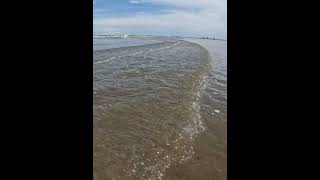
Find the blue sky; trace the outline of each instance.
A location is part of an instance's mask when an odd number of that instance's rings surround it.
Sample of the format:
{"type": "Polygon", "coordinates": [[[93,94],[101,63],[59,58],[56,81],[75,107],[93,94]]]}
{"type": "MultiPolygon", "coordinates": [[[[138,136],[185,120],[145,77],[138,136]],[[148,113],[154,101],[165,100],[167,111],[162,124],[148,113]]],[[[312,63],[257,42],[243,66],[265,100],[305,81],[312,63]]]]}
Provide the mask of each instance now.
{"type": "Polygon", "coordinates": [[[94,0],[93,28],[94,34],[108,34],[117,33],[140,34],[166,35],[170,36],[174,35],[189,36],[213,36],[226,39],[227,35],[227,0],[94,0]]]}

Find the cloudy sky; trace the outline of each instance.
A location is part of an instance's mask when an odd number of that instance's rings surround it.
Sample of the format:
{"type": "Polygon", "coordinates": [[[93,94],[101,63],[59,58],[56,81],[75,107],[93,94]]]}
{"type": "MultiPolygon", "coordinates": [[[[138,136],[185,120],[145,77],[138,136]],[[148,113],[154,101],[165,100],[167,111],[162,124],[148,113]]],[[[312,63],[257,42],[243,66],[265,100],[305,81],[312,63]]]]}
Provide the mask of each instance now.
{"type": "Polygon", "coordinates": [[[93,0],[94,11],[93,18],[93,28],[94,34],[126,33],[129,34],[141,34],[164,35],[172,36],[176,35],[187,36],[213,36],[226,39],[227,35],[227,0],[93,0]]]}

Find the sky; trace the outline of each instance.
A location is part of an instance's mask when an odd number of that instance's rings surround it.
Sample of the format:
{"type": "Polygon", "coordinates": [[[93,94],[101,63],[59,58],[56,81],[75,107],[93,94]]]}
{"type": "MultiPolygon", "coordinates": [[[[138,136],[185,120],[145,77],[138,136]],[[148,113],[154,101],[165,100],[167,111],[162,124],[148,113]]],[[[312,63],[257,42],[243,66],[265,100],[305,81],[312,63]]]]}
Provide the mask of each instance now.
{"type": "Polygon", "coordinates": [[[192,36],[201,37],[206,36],[227,39],[227,0],[93,0],[93,30],[94,34],[116,34],[114,33],[127,34],[155,35],[176,36],[192,36]]]}

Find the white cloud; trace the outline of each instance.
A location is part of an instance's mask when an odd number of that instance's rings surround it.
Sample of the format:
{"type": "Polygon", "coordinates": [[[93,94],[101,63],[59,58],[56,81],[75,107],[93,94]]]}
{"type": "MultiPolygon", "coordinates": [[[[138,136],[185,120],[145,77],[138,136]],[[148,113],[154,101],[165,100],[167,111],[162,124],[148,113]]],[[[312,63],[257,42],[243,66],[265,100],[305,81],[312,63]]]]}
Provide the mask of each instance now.
{"type": "Polygon", "coordinates": [[[153,14],[146,12],[143,14],[138,13],[128,17],[99,17],[94,19],[94,32],[104,32],[102,31],[110,32],[115,31],[129,33],[139,33],[148,32],[168,34],[184,35],[207,36],[217,35],[216,37],[226,38],[227,34],[227,10],[226,8],[227,4],[226,0],[135,0],[142,3],[165,4],[176,8],[178,10],[173,10],[160,14],[153,14]]]}
{"type": "Polygon", "coordinates": [[[212,9],[221,11],[221,10],[226,12],[227,2],[227,0],[132,0],[135,1],[137,3],[150,3],[155,4],[168,5],[183,8],[193,8],[208,9],[212,9]]]}
{"type": "Polygon", "coordinates": [[[136,4],[138,4],[142,2],[138,0],[137,0],[129,0],[129,3],[136,4]]]}

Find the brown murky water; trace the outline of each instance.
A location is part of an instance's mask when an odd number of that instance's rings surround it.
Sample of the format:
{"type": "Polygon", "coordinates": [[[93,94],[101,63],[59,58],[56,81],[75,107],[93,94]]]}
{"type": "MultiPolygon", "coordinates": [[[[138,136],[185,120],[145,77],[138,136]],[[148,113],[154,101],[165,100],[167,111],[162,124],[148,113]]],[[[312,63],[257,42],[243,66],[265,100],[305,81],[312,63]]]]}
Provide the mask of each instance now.
{"type": "Polygon", "coordinates": [[[126,47],[94,51],[94,75],[93,79],[94,107],[93,117],[94,121],[94,180],[121,179],[166,179],[170,180],[187,179],[226,179],[226,150],[227,88],[226,82],[227,78],[226,69],[227,60],[226,53],[226,43],[217,41],[205,42],[210,53],[200,45],[177,39],[161,39],[162,43],[130,47],[126,47]]]}

